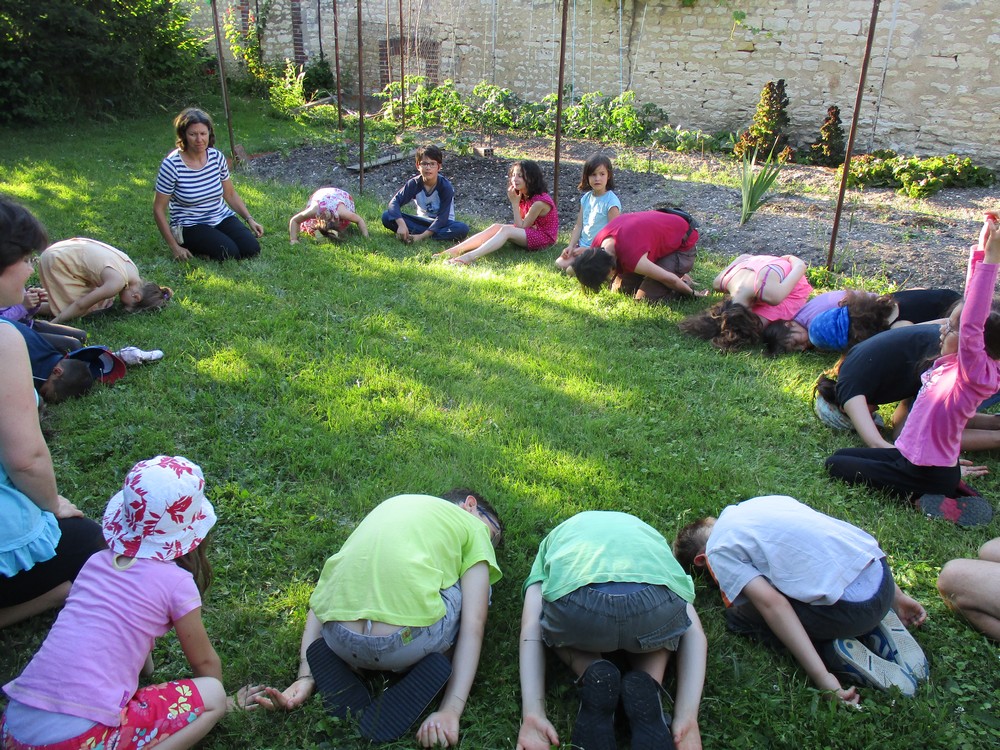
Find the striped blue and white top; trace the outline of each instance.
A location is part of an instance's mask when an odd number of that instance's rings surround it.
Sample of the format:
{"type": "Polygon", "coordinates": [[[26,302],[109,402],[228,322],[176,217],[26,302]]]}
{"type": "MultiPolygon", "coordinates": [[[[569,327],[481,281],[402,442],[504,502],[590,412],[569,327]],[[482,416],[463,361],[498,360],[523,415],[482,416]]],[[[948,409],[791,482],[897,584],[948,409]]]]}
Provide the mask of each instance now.
{"type": "Polygon", "coordinates": [[[217,225],[227,218],[235,214],[224,201],[222,182],[231,178],[224,155],[216,148],[207,148],[207,164],[199,170],[190,169],[183,161],[177,148],[162,161],[155,185],[156,192],[171,196],[169,203],[170,226],[217,225]]]}

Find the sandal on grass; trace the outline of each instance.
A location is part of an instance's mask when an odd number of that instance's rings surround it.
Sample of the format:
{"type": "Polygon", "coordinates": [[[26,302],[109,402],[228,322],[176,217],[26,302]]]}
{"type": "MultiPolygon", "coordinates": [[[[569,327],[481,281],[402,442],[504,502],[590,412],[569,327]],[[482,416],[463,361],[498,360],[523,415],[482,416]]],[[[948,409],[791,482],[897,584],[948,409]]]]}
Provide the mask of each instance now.
{"type": "Polygon", "coordinates": [[[441,653],[433,653],[424,657],[404,676],[396,683],[388,688],[362,714],[360,722],[360,732],[363,737],[377,743],[385,743],[398,739],[408,731],[447,683],[452,671],[450,660],[441,653]]]}
{"type": "Polygon", "coordinates": [[[982,497],[972,496],[949,498],[942,495],[934,495],[924,494],[918,500],[919,510],[929,518],[942,518],[951,522],[960,527],[973,527],[987,525],[993,518],[993,509],[990,503],[982,497]]]}
{"type": "Polygon", "coordinates": [[[350,715],[356,716],[371,704],[371,696],[358,676],[350,667],[327,646],[324,640],[320,637],[307,648],[307,660],[315,682],[317,691],[321,694],[326,712],[334,718],[343,719],[350,715]]]}

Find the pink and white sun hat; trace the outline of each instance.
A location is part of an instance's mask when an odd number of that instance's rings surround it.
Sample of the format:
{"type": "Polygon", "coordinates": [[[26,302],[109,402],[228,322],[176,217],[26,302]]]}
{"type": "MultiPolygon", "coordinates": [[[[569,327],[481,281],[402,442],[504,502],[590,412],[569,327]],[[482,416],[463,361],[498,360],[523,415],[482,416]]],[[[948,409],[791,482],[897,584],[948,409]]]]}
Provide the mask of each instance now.
{"type": "Polygon", "coordinates": [[[103,518],[103,535],[113,553],[131,557],[169,561],[185,555],[199,545],[217,521],[214,508],[204,494],[204,478],[201,468],[185,457],[160,456],[137,463],[130,471],[121,491],[110,500],[103,518]]]}

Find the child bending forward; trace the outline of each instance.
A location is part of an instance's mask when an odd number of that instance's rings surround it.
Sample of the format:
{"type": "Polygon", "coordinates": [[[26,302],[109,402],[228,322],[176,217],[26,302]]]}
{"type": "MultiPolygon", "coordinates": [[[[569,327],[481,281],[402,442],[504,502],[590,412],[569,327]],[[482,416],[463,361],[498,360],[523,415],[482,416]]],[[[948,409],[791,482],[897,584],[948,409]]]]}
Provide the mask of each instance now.
{"type": "Polygon", "coordinates": [[[695,585],[674,558],[663,535],[634,516],[618,512],[592,511],[575,515],[552,530],[542,542],[525,585],[520,641],[520,671],[522,694],[522,723],[518,738],[517,750],[546,750],[560,738],[545,712],[544,683],[545,645],[551,647],[576,675],[580,704],[570,740],[571,746],[594,750],[615,750],[614,716],[620,701],[630,724],[632,750],[701,749],[701,741],[697,718],[706,669],[707,642],[693,605],[695,585]],[[677,689],[672,728],[664,718],[660,697],[668,661],[677,653],[677,689]],[[624,652],[630,668],[624,675],[606,656],[617,651],[624,652]]]}
{"type": "Polygon", "coordinates": [[[914,695],[918,681],[929,676],[926,657],[905,626],[920,626],[927,617],[924,608],[897,587],[882,550],[869,534],[847,523],[820,513],[788,496],[763,496],[726,507],[717,519],[709,517],[683,527],[673,547],[676,557],[688,570],[706,569],[721,589],[729,630],[756,638],[771,646],[785,645],[817,687],[852,705],[860,702],[854,685],[843,686],[833,672],[845,674],[853,681],[884,689],[895,686],[905,695],[914,695]]]}

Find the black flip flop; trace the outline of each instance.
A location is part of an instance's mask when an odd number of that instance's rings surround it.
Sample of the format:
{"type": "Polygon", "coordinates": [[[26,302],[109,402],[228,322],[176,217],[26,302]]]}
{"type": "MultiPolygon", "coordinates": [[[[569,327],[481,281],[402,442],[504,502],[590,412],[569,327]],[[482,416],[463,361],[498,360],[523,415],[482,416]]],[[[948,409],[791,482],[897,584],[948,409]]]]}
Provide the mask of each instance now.
{"type": "Polygon", "coordinates": [[[307,648],[307,660],[316,684],[317,691],[321,694],[326,712],[334,718],[345,719],[349,715],[356,716],[371,704],[371,697],[358,675],[351,670],[349,666],[328,647],[321,637],[314,642],[307,648]]]}
{"type": "Polygon", "coordinates": [[[980,496],[969,496],[954,498],[949,498],[942,495],[922,495],[918,502],[920,511],[929,518],[942,518],[964,528],[982,526],[988,524],[992,519],[994,511],[990,503],[980,496]]]}
{"type": "Polygon", "coordinates": [[[422,659],[396,683],[385,690],[361,715],[360,732],[363,737],[377,743],[391,742],[403,736],[413,725],[447,683],[452,671],[451,662],[442,653],[432,653],[422,659]]]}

